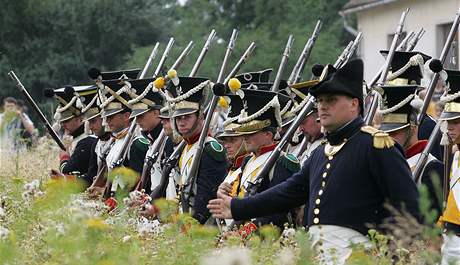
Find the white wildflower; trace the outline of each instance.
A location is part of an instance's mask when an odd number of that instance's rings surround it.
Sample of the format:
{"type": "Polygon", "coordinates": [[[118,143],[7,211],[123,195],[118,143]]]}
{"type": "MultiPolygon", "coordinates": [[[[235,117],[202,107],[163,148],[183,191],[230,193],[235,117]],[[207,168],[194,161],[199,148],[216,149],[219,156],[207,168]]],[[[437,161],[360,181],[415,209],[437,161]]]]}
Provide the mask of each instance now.
{"type": "Polygon", "coordinates": [[[3,217],[7,217],[6,216],[5,210],[1,207],[0,208],[0,219],[5,218],[3,217]]]}
{"type": "Polygon", "coordinates": [[[131,238],[131,236],[127,235],[123,237],[122,242],[124,243],[128,242],[131,238]]]}
{"type": "Polygon", "coordinates": [[[146,236],[149,234],[158,234],[156,235],[163,233],[163,228],[158,220],[153,220],[151,221],[144,217],[141,217],[137,225],[137,229],[138,233],[142,236],[146,236]]]}
{"type": "Polygon", "coordinates": [[[215,265],[213,264],[230,265],[236,264],[241,265],[247,265],[251,264],[250,253],[248,249],[244,248],[225,248],[216,251],[209,256],[203,258],[201,264],[206,265],[215,265]]]}

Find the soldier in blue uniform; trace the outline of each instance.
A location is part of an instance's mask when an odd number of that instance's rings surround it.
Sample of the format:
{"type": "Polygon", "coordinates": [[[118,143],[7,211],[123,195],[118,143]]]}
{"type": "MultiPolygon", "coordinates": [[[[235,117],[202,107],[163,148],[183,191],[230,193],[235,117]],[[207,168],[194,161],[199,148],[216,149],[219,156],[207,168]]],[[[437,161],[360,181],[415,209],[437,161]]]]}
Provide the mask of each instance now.
{"type": "Polygon", "coordinates": [[[224,149],[214,138],[208,136],[204,141],[204,149],[200,159],[196,178],[190,179],[190,170],[198,148],[198,142],[204,123],[204,107],[212,94],[212,86],[210,80],[204,78],[194,77],[178,77],[168,82],[166,90],[166,98],[170,108],[170,112],[173,123],[173,128],[182,136],[186,143],[178,162],[179,179],[178,184],[180,192],[191,187],[186,185],[191,185],[192,189],[190,197],[185,197],[189,195],[181,194],[180,199],[181,208],[189,208],[193,217],[201,224],[212,222],[210,213],[206,206],[208,201],[216,197],[216,193],[218,186],[226,176],[228,165],[224,149]]]}
{"type": "Polygon", "coordinates": [[[384,207],[385,201],[400,209],[403,205],[408,212],[417,218],[420,216],[418,208],[418,192],[415,184],[411,178],[411,172],[401,152],[387,134],[369,126],[365,126],[362,118],[363,106],[363,64],[361,60],[353,60],[331,74],[327,74],[333,67],[328,65],[324,70],[323,79],[309,92],[317,99],[319,120],[325,131],[326,141],[312,153],[311,157],[306,161],[299,173],[295,174],[286,181],[255,196],[239,200],[222,194],[219,199],[210,201],[208,207],[216,218],[232,218],[240,220],[277,213],[307,203],[305,220],[312,238],[312,242],[319,252],[321,263],[331,263],[334,259],[337,264],[344,264],[351,253],[351,244],[364,244],[369,247],[371,242],[365,237],[369,228],[368,224],[378,227],[390,214],[384,207]]]}
{"type": "MultiPolygon", "coordinates": [[[[400,86],[383,86],[383,91],[384,107],[378,111],[383,117],[381,125],[379,129],[387,133],[404,149],[404,153],[410,168],[414,171],[421,154],[428,143],[428,140],[418,140],[418,133],[417,117],[424,102],[418,96],[419,85],[402,85],[400,86]]],[[[436,192],[441,187],[435,187],[435,183],[442,184],[443,168],[443,163],[431,154],[429,154],[428,161],[423,169],[422,176],[418,181],[417,185],[423,184],[427,186],[429,193],[429,198],[431,202],[431,208],[441,212],[442,203],[439,199],[436,192]],[[436,177],[437,181],[432,180],[436,177]]]]}
{"type": "MultiPolygon", "coordinates": [[[[228,182],[221,185],[219,189],[219,193],[241,198],[249,196],[250,183],[254,183],[257,178],[262,178],[262,183],[256,192],[261,192],[275,186],[284,181],[300,169],[299,161],[292,154],[285,154],[279,157],[273,167],[266,176],[259,176],[259,172],[276,146],[275,138],[281,125],[280,105],[280,101],[279,97],[284,97],[283,102],[290,100],[286,96],[273,92],[260,90],[246,89],[242,89],[244,96],[243,100],[244,110],[238,118],[238,125],[232,130],[238,134],[244,135],[247,150],[253,154],[246,158],[241,165],[240,172],[235,179],[231,181],[231,186],[228,182]]],[[[258,227],[268,224],[273,224],[283,228],[285,223],[293,222],[289,207],[284,210],[284,211],[270,215],[259,216],[255,219],[246,218],[246,222],[241,231],[243,236],[246,236],[258,227]]]]}
{"type": "Polygon", "coordinates": [[[57,110],[56,108],[55,118],[64,130],[66,135],[70,137],[71,141],[68,145],[66,151],[61,151],[59,155],[60,163],[60,171],[52,170],[51,175],[53,177],[62,177],[65,175],[73,175],[79,178],[85,176],[88,171],[91,153],[94,151],[93,146],[97,140],[94,136],[85,134],[85,132],[82,114],[83,103],[81,102],[80,93],[95,93],[96,89],[94,86],[81,86],[77,87],[67,86],[64,88],[57,89],[55,90],[49,89],[44,92],[46,96],[54,97],[59,103],[57,110]]]}

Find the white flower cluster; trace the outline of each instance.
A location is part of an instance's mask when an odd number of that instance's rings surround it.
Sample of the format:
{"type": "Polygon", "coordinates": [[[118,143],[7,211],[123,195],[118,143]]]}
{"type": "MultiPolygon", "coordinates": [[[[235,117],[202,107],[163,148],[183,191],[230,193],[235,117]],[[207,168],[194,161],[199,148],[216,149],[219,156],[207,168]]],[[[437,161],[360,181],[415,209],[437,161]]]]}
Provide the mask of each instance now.
{"type": "Polygon", "coordinates": [[[40,181],[36,179],[31,182],[28,183],[23,186],[24,190],[23,194],[22,192],[22,197],[26,203],[30,203],[33,199],[40,197],[44,195],[44,192],[40,190],[40,181]]]}
{"type": "Polygon", "coordinates": [[[129,197],[124,198],[123,201],[124,204],[130,206],[134,205],[138,205],[142,206],[144,205],[152,200],[150,196],[144,192],[138,191],[139,190],[135,190],[129,193],[129,197]]]}
{"type": "Polygon", "coordinates": [[[97,200],[86,200],[83,196],[75,195],[71,198],[68,210],[77,217],[87,218],[94,217],[99,217],[108,211],[108,206],[101,201],[97,200]]]}
{"type": "Polygon", "coordinates": [[[140,217],[140,218],[137,224],[137,230],[140,236],[147,236],[151,234],[155,235],[159,235],[163,233],[164,232],[164,228],[160,223],[158,220],[148,220],[148,219],[144,217],[140,217]]]}
{"type": "Polygon", "coordinates": [[[295,238],[296,234],[296,230],[294,228],[290,227],[285,227],[281,235],[280,240],[281,245],[286,246],[295,246],[296,244],[296,240],[295,238]]]}

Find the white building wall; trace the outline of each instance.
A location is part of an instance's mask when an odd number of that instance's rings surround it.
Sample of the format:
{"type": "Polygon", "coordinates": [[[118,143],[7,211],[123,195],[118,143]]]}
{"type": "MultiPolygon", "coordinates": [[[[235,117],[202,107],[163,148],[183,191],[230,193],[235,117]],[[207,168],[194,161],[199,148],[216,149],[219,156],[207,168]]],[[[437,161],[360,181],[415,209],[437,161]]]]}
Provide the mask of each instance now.
{"type": "Polygon", "coordinates": [[[439,38],[437,30],[437,25],[453,22],[456,12],[460,5],[460,0],[400,0],[392,3],[383,5],[370,9],[357,12],[358,30],[363,32],[363,39],[361,43],[360,52],[365,64],[364,74],[365,80],[369,82],[384,63],[384,60],[379,51],[383,49],[388,49],[388,35],[394,34],[400,19],[402,13],[407,7],[411,7],[405,22],[404,31],[409,32],[413,29],[416,33],[422,26],[426,32],[414,50],[419,51],[431,56],[439,57],[443,46],[438,44],[437,38],[439,38]]]}

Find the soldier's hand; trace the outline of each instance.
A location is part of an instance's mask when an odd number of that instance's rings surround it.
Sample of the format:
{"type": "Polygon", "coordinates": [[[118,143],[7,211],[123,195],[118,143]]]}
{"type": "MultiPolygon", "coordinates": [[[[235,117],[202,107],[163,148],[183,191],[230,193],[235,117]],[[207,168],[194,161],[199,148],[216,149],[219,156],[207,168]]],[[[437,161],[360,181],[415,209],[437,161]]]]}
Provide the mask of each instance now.
{"type": "Polygon", "coordinates": [[[145,206],[145,210],[141,211],[140,214],[140,215],[145,217],[148,218],[152,218],[156,217],[159,212],[158,208],[153,205],[149,203],[145,206]]]}
{"type": "Polygon", "coordinates": [[[217,195],[219,198],[221,195],[225,195],[229,196],[231,192],[232,188],[232,187],[229,183],[225,182],[222,182],[219,186],[218,188],[217,195]]]}
{"type": "Polygon", "coordinates": [[[223,194],[218,196],[220,198],[214,199],[209,201],[207,207],[214,218],[227,219],[233,219],[230,206],[232,198],[233,197],[223,194]]]}
{"type": "Polygon", "coordinates": [[[96,198],[101,195],[102,195],[105,189],[105,187],[92,186],[87,189],[88,196],[91,198],[96,198]]]}
{"type": "Polygon", "coordinates": [[[65,175],[58,171],[54,169],[51,169],[49,173],[49,174],[52,179],[56,179],[65,178],[65,175]]]}

